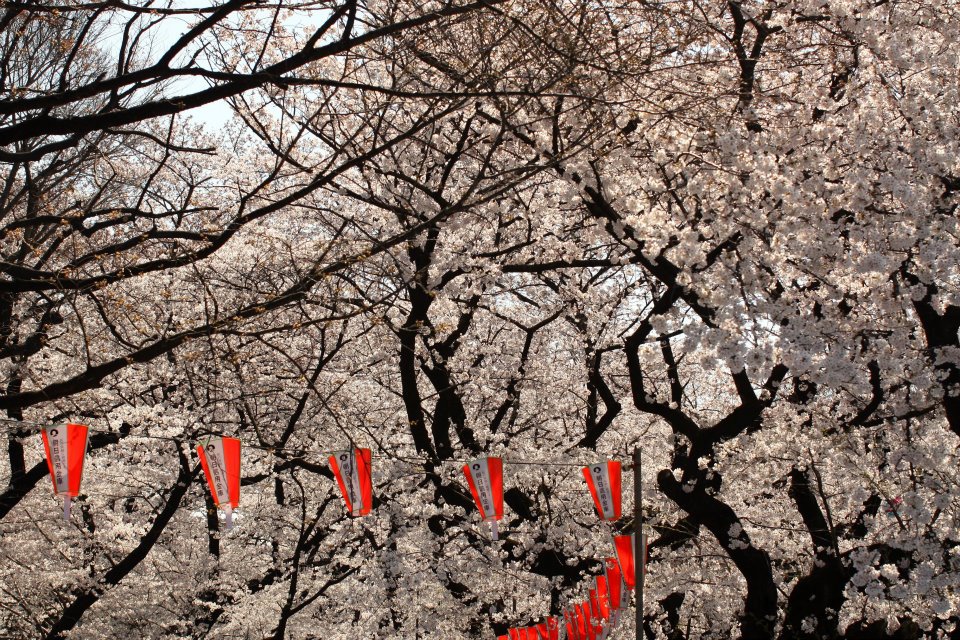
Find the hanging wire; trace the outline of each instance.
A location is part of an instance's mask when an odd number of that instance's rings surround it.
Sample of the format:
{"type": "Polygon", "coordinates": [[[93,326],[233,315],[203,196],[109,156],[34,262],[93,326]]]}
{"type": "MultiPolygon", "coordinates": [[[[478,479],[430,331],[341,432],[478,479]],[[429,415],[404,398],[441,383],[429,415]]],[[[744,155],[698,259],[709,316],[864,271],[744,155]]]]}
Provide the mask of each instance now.
{"type": "MultiPolygon", "coordinates": [[[[242,442],[243,447],[261,450],[271,454],[285,454],[289,456],[309,456],[326,457],[335,454],[341,450],[323,450],[307,448],[281,447],[242,442]]],[[[504,464],[526,466],[548,466],[580,468],[596,463],[596,460],[589,462],[565,462],[554,460],[528,460],[503,457],[504,464]]],[[[466,458],[448,458],[440,460],[418,455],[383,455],[388,452],[381,451],[379,455],[371,455],[375,459],[391,459],[409,462],[424,462],[465,464],[475,460],[466,458]]],[[[130,433],[127,437],[159,440],[191,445],[209,437],[226,437],[224,433],[203,433],[194,440],[177,437],[130,433]]],[[[38,435],[41,430],[54,424],[53,422],[32,422],[0,417],[0,423],[14,424],[23,427],[28,427],[30,432],[24,435],[38,435]]],[[[97,429],[88,426],[89,432],[110,435],[123,435],[116,431],[97,429]]]]}
{"type": "MultiPolygon", "coordinates": [[[[260,450],[275,456],[279,454],[282,459],[305,459],[309,456],[325,457],[336,454],[336,450],[321,450],[305,448],[281,447],[243,443],[244,447],[260,450]]],[[[192,444],[203,440],[204,437],[222,437],[222,433],[206,433],[193,440],[188,440],[180,437],[143,434],[122,434],[115,431],[88,428],[91,432],[96,433],[169,442],[180,444],[192,444]]],[[[385,460],[397,460],[410,463],[432,463],[443,464],[448,463],[461,464],[470,463],[472,459],[454,458],[438,460],[423,456],[409,455],[384,455],[387,451],[382,451],[380,455],[370,457],[385,460]]],[[[595,463],[564,462],[552,460],[531,460],[504,458],[504,463],[508,465],[531,466],[546,466],[576,468],[581,468],[595,463]]],[[[14,424],[23,427],[29,427],[33,435],[39,432],[43,429],[53,425],[49,422],[45,423],[19,420],[0,417],[0,423],[14,424]]],[[[434,475],[438,475],[434,470],[420,471],[420,472],[434,475]]],[[[691,537],[700,538],[699,534],[691,537]]],[[[561,490],[560,494],[568,493],[561,490]]]]}

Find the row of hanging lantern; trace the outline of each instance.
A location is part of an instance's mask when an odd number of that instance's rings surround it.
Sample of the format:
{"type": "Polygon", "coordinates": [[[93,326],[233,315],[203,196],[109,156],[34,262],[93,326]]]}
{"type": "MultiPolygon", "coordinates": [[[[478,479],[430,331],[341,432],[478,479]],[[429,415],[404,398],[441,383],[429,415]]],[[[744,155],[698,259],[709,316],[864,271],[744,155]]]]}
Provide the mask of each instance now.
{"type": "MultiPolygon", "coordinates": [[[[606,558],[604,564],[604,573],[595,577],[595,586],[588,590],[587,599],[564,606],[563,619],[567,640],[605,640],[617,625],[629,600],[628,593],[635,589],[634,535],[613,535],[614,556],[606,558]]],[[[621,463],[617,461],[608,461],[584,467],[582,470],[601,522],[614,522],[620,518],[622,502],[621,463]]],[[[545,622],[531,626],[509,628],[507,634],[498,636],[496,640],[559,640],[561,631],[557,618],[549,616],[545,622]]],[[[646,541],[644,536],[641,542],[646,555],[646,541]]],[[[645,557],[643,560],[641,571],[645,570],[645,557]]]]}
{"type": "MultiPolygon", "coordinates": [[[[605,559],[603,575],[595,576],[595,586],[589,590],[586,600],[569,604],[563,609],[563,622],[566,640],[605,640],[618,624],[629,601],[628,593],[635,588],[633,540],[632,534],[613,537],[616,555],[605,559]]],[[[497,636],[497,640],[559,640],[561,631],[558,617],[547,617],[544,622],[529,626],[509,628],[507,634],[497,636]]]]}
{"type": "Polygon", "coordinates": [[[560,634],[560,628],[556,617],[548,617],[545,621],[528,627],[518,628],[511,628],[506,635],[498,636],[498,640],[559,640],[560,634]]]}
{"type": "MultiPolygon", "coordinates": [[[[567,606],[562,614],[567,640],[604,640],[617,623],[628,600],[627,592],[634,589],[634,535],[613,536],[615,555],[604,560],[604,575],[595,577],[596,584],[586,600],[567,606]]],[[[45,427],[41,433],[55,494],[64,499],[64,518],[69,519],[72,499],[79,494],[89,428],[78,423],[45,427]]],[[[224,513],[227,530],[233,528],[233,511],[238,508],[240,499],[241,443],[239,439],[223,436],[211,438],[196,448],[214,502],[224,513]]],[[[349,515],[356,518],[368,515],[372,508],[372,456],[369,448],[355,448],[330,454],[329,462],[349,515]]],[[[503,461],[495,456],[471,460],[463,466],[463,472],[482,520],[489,523],[492,540],[498,540],[498,521],[503,518],[503,461]]],[[[606,461],[584,467],[582,471],[600,521],[611,523],[620,519],[622,502],[621,462],[606,461]]],[[[561,628],[558,617],[548,617],[542,622],[531,626],[510,628],[507,635],[498,636],[498,640],[559,640],[561,628]]],[[[646,549],[645,539],[641,548],[646,549]]]]}
{"type": "MultiPolygon", "coordinates": [[[[86,425],[66,424],[43,428],[41,433],[55,494],[64,498],[64,518],[69,518],[71,500],[79,494],[89,430],[86,425]]],[[[237,438],[223,436],[210,438],[196,449],[215,504],[224,512],[229,528],[232,523],[232,511],[239,507],[240,491],[241,443],[237,438]]],[[[335,452],[329,456],[329,461],[349,514],[354,517],[367,516],[372,510],[372,456],[369,448],[355,448],[351,450],[335,452]]],[[[463,471],[482,520],[489,523],[493,541],[498,539],[498,521],[503,518],[503,460],[495,456],[470,461],[463,466],[463,471]]],[[[618,520],[621,514],[621,464],[616,461],[605,461],[582,469],[600,520],[611,522],[618,520]]]]}

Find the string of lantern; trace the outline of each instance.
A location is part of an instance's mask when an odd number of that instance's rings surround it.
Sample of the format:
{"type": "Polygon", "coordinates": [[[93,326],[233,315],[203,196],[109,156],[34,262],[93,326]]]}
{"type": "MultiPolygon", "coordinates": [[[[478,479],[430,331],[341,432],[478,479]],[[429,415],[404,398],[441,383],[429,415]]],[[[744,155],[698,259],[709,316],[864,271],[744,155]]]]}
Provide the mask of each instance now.
{"type": "MultiPolygon", "coordinates": [[[[647,540],[645,535],[640,535],[641,565],[637,567],[634,561],[637,543],[635,534],[613,536],[614,556],[605,559],[603,574],[595,576],[595,586],[589,589],[586,599],[563,605],[563,622],[566,640],[605,640],[619,624],[628,605],[628,593],[632,590],[638,592],[637,605],[642,606],[640,591],[645,573],[647,540]]],[[[583,472],[600,521],[613,522],[621,517],[621,465],[616,460],[584,467],[583,472]]],[[[496,640],[560,640],[561,630],[558,617],[548,616],[545,621],[531,626],[509,628],[507,634],[498,636],[496,640]]]]}
{"type": "MultiPolygon", "coordinates": [[[[604,640],[619,621],[626,606],[626,593],[632,590],[636,593],[638,636],[641,622],[643,577],[646,563],[647,540],[643,533],[640,506],[640,457],[637,449],[634,455],[635,523],[640,539],[635,534],[611,536],[615,555],[604,560],[604,576],[597,576],[587,599],[564,608],[563,617],[567,640],[604,640]],[[634,559],[639,554],[642,564],[637,568],[634,559]]],[[[89,442],[90,428],[83,424],[67,423],[48,426],[34,425],[39,429],[55,495],[63,498],[63,518],[69,520],[73,498],[79,495],[85,457],[89,442]]],[[[227,530],[233,529],[233,514],[240,504],[241,470],[241,447],[246,446],[276,452],[277,448],[242,444],[238,438],[222,435],[208,435],[196,448],[214,504],[223,512],[227,530]]],[[[321,452],[299,449],[293,451],[326,455],[350,517],[369,516],[373,507],[372,452],[369,448],[353,447],[347,450],[321,452]]],[[[490,456],[463,461],[462,470],[482,521],[488,523],[493,541],[499,538],[498,522],[503,518],[503,458],[490,456]]],[[[600,521],[612,524],[622,517],[622,466],[619,461],[609,460],[586,465],[560,462],[510,460],[509,464],[530,464],[580,467],[600,521]]],[[[561,631],[558,617],[548,616],[544,621],[531,626],[509,628],[507,636],[499,636],[497,640],[559,640],[561,631]]],[[[181,442],[178,438],[164,436],[144,436],[181,442]]],[[[31,423],[2,419],[23,426],[31,423]]]]}
{"type": "MultiPolygon", "coordinates": [[[[260,450],[268,454],[305,457],[310,456],[325,458],[338,452],[335,450],[327,450],[297,447],[265,445],[243,442],[243,448],[260,450]]],[[[198,434],[198,438],[187,438],[147,434],[126,435],[112,430],[95,429],[88,427],[89,433],[165,441],[181,444],[191,444],[198,439],[224,437],[226,434],[210,432],[198,434]]],[[[373,459],[398,460],[408,462],[458,463],[469,463],[471,459],[454,457],[441,459],[405,454],[373,455],[373,459]]],[[[582,468],[589,463],[575,462],[565,462],[557,460],[536,460],[512,458],[503,458],[504,464],[527,466],[550,466],[576,468],[582,468]]],[[[32,422],[0,417],[0,423],[16,424],[21,427],[29,427],[30,431],[20,436],[21,440],[27,436],[38,434],[44,429],[51,426],[50,422],[32,422]]]]}

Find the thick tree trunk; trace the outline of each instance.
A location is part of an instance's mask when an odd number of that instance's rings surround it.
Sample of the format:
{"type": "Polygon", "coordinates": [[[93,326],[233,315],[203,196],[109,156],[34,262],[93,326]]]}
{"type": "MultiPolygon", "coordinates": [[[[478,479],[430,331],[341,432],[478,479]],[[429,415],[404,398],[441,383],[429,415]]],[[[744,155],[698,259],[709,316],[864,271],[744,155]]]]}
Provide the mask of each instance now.
{"type": "Polygon", "coordinates": [[[658,473],[658,484],[663,493],[710,531],[727,553],[747,582],[747,593],[744,604],[744,610],[740,618],[742,640],[768,640],[774,636],[778,612],[776,588],[769,556],[766,552],[753,546],[734,511],[727,505],[705,492],[702,480],[689,494],[668,469],[658,473]],[[736,525],[740,527],[740,534],[735,537],[730,534],[736,525]]]}

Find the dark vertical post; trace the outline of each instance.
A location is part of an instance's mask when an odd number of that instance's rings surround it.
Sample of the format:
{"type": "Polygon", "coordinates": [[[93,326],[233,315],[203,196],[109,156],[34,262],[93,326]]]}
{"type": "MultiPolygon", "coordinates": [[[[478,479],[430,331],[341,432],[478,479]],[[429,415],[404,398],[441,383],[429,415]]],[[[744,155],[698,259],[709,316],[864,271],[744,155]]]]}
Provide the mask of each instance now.
{"type": "Polygon", "coordinates": [[[633,455],[634,483],[634,520],[635,524],[634,543],[634,570],[636,609],[636,640],[643,640],[643,597],[645,548],[642,524],[643,520],[642,509],[642,469],[641,452],[639,447],[635,447],[633,455]]]}

